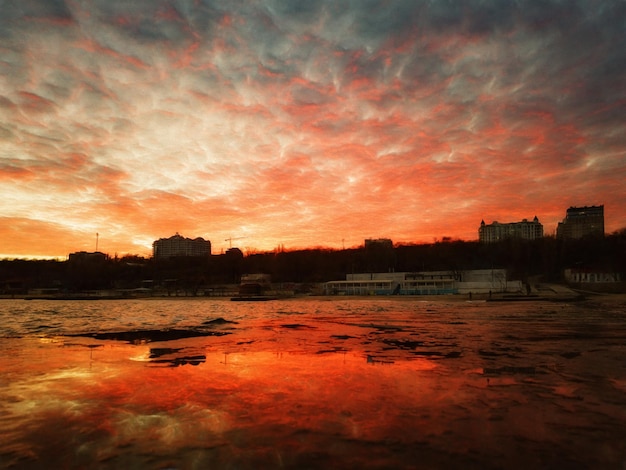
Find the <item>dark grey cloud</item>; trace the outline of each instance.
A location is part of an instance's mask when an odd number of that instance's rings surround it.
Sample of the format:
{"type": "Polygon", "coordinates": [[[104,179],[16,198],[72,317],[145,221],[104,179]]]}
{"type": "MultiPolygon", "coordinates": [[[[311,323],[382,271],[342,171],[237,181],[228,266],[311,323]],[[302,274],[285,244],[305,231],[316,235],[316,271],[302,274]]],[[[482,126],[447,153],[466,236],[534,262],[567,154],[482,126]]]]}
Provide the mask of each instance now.
{"type": "Polygon", "coordinates": [[[66,21],[74,19],[72,13],[65,0],[3,0],[0,4],[2,13],[0,23],[9,24],[12,22],[25,18],[34,19],[43,19],[51,21],[66,21]]]}

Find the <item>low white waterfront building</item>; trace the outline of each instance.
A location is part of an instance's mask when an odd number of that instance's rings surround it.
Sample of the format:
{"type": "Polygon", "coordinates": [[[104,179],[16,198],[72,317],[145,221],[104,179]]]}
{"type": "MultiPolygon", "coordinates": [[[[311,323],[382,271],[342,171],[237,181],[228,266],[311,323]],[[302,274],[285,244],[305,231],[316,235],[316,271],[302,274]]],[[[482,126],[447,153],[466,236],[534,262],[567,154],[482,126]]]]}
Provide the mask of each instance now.
{"type": "Polygon", "coordinates": [[[571,269],[565,269],[564,274],[565,280],[570,283],[579,283],[583,284],[588,283],[618,283],[622,281],[621,273],[581,268],[575,268],[571,269]]]}
{"type": "Polygon", "coordinates": [[[330,281],[325,284],[324,289],[326,295],[435,295],[501,292],[519,292],[522,288],[521,281],[508,281],[505,269],[488,269],[486,270],[447,271],[410,272],[366,273],[346,274],[346,280],[330,281]]]}

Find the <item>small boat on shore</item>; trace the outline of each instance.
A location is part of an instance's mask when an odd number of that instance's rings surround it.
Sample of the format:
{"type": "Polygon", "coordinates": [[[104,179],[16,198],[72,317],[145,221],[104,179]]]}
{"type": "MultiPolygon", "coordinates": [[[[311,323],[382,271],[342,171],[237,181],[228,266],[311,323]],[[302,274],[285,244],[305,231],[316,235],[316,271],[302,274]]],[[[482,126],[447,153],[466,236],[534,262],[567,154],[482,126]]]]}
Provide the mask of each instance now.
{"type": "Polygon", "coordinates": [[[238,295],[231,298],[231,301],[263,301],[276,300],[278,297],[267,294],[271,287],[269,274],[246,274],[242,276],[238,295]]]}

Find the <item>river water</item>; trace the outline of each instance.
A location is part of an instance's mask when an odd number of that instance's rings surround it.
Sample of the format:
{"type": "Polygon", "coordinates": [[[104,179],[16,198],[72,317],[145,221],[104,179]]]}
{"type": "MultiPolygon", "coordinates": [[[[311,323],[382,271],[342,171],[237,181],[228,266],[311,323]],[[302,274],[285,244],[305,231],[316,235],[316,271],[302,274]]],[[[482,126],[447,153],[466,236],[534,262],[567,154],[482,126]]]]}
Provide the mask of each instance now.
{"type": "Polygon", "coordinates": [[[599,298],[577,302],[471,302],[441,299],[435,300],[372,298],[311,298],[249,303],[215,299],[163,299],[86,301],[0,300],[0,468],[161,468],[166,469],[351,468],[514,468],[626,469],[626,301],[599,298]]]}

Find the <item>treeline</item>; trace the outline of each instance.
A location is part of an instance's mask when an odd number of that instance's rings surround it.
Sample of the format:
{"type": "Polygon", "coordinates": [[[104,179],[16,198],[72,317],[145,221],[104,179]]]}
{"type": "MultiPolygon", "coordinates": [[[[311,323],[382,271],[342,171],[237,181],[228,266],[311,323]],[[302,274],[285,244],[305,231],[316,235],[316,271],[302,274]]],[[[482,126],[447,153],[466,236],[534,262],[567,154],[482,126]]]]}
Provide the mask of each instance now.
{"type": "Polygon", "coordinates": [[[530,276],[539,276],[546,282],[560,282],[565,268],[581,268],[626,273],[626,228],[600,239],[564,240],[548,237],[533,241],[511,239],[493,244],[452,240],[444,240],[430,244],[402,245],[392,246],[378,245],[344,250],[314,249],[260,253],[244,256],[240,250],[232,249],[224,254],[203,258],[184,257],[161,260],[131,256],[64,261],[18,260],[0,260],[0,294],[21,293],[36,288],[56,288],[68,291],[117,288],[126,289],[158,286],[162,287],[173,286],[194,293],[208,286],[238,283],[243,273],[269,273],[274,283],[314,284],[327,281],[344,279],[347,273],[367,272],[456,270],[506,268],[511,279],[527,280],[530,276]]]}

